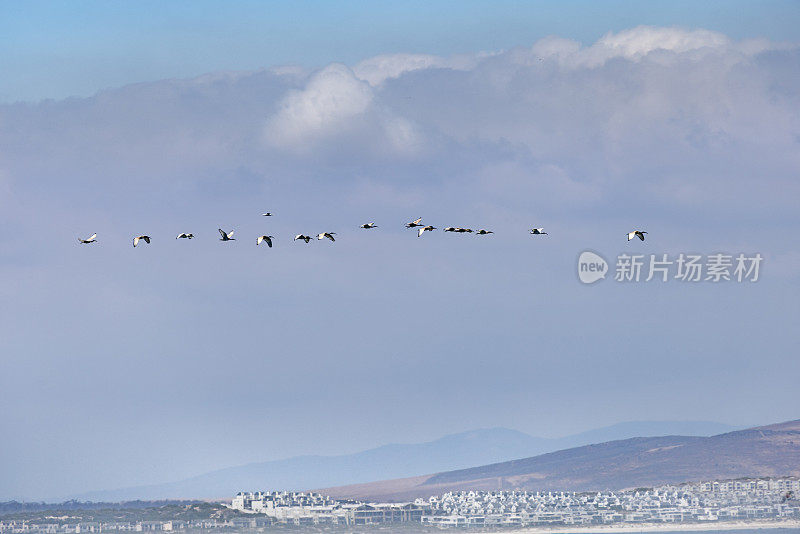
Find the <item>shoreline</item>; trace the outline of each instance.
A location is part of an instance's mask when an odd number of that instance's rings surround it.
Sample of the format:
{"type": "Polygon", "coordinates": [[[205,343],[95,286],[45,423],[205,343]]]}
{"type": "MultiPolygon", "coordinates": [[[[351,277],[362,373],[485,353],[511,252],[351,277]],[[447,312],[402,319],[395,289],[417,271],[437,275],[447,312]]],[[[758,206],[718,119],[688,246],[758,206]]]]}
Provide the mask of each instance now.
{"type": "MultiPolygon", "coordinates": [[[[588,526],[577,525],[573,527],[558,526],[553,528],[541,527],[526,527],[519,529],[514,529],[514,534],[605,534],[639,532],[671,532],[675,531],[696,532],[727,530],[775,529],[800,529],[800,520],[794,519],[776,521],[759,521],[749,522],[739,521],[699,523],[649,523],[600,526],[596,525],[588,526]]],[[[483,531],[487,534],[508,534],[508,530],[493,530],[491,531],[483,531]]]]}

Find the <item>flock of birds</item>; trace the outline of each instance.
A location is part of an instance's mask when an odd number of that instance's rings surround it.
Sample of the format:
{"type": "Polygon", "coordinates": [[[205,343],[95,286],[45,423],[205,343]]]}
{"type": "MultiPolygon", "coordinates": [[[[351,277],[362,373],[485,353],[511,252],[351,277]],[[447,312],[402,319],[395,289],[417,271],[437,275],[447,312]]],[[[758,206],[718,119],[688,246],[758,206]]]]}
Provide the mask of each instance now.
{"type": "MultiPolygon", "coordinates": [[[[417,237],[422,237],[425,232],[437,229],[435,226],[422,224],[422,217],[405,224],[407,229],[417,229],[417,237]]],[[[476,231],[470,228],[452,227],[446,227],[442,231],[458,233],[473,233],[477,235],[486,235],[495,233],[490,230],[480,229],[476,231]]],[[[273,245],[274,235],[261,235],[256,238],[256,246],[265,243],[270,249],[273,245]]],[[[644,242],[646,231],[634,230],[626,234],[628,241],[637,238],[644,242]]],[[[140,235],[133,238],[133,248],[137,247],[142,241],[149,245],[151,241],[151,237],[147,235],[140,235]]],[[[234,241],[234,231],[227,232],[221,229],[217,229],[221,236],[220,241],[234,241]]],[[[336,232],[322,232],[315,237],[319,240],[328,239],[334,243],[336,232]]],[[[78,238],[79,243],[84,244],[97,243],[97,232],[85,239],[78,238]]],[[[294,237],[294,241],[302,240],[307,244],[314,238],[310,235],[299,234],[294,237]]],[[[543,228],[531,228],[530,235],[548,235],[543,228]]],[[[175,239],[193,239],[194,235],[190,233],[179,233],[175,239]]],[[[374,229],[379,227],[373,222],[369,222],[359,226],[363,229],[374,229]]],[[[261,214],[265,216],[272,216],[271,212],[261,214]]]]}

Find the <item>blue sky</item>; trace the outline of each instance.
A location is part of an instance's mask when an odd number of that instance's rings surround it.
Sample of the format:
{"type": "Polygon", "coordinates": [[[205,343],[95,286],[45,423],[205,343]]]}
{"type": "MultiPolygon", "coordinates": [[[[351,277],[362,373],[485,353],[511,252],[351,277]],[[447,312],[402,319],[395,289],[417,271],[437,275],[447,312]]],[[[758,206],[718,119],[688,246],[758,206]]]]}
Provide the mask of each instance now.
{"type": "Polygon", "coordinates": [[[766,37],[777,41],[798,39],[800,6],[792,0],[776,1],[604,1],[445,1],[375,2],[359,1],[235,2],[191,1],[126,3],[78,0],[74,2],[3,2],[0,20],[0,101],[58,99],[73,95],[88,96],[101,89],[136,82],[197,75],[217,70],[250,70],[282,64],[296,64],[317,68],[334,61],[350,63],[379,54],[409,52],[445,55],[499,50],[527,44],[552,34],[591,44],[605,33],[640,25],[700,27],[722,32],[733,38],[766,37]]]}
{"type": "Polygon", "coordinates": [[[99,489],[171,481],[221,467],[296,455],[345,453],[391,442],[416,442],[474,428],[504,426],[543,436],[559,436],[625,420],[714,420],[739,426],[797,418],[796,397],[800,272],[798,201],[800,195],[800,56],[797,3],[491,3],[406,4],[395,12],[369,4],[89,3],[3,3],[0,36],[0,223],[7,231],[0,254],[0,451],[0,498],[53,499],[99,489]],[[575,260],[587,248],[611,258],[626,250],[657,254],[759,252],[765,257],[761,280],[754,284],[620,284],[607,280],[589,288],[577,282],[575,260]],[[435,232],[418,239],[403,223],[420,216],[433,225],[494,229],[488,237],[435,232]],[[337,232],[337,242],[293,243],[296,233],[337,232]],[[626,242],[624,234],[637,226],[649,232],[646,242],[626,242]],[[236,242],[219,243],[218,227],[236,230],[236,242]],[[275,248],[255,247],[262,232],[276,236],[275,248]],[[145,232],[153,244],[132,248],[130,239],[145,232]],[[96,232],[98,244],[78,245],[75,238],[96,232]],[[550,232],[539,240],[526,232],[534,225],[550,232]],[[179,232],[194,232],[194,241],[175,240],[179,232]],[[369,220],[381,228],[359,230],[369,220]]]}

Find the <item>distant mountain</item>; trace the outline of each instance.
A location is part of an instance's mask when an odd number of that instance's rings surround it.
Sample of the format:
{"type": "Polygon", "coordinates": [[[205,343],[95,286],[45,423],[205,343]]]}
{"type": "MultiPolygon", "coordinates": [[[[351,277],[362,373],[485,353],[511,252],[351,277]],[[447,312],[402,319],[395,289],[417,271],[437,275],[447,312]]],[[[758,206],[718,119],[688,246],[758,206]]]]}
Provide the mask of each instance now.
{"type": "Polygon", "coordinates": [[[483,429],[445,436],[434,441],[416,444],[391,444],[349,455],[333,456],[301,456],[282,460],[250,464],[214,471],[177,482],[87,493],[72,497],[84,500],[118,501],[140,499],[191,498],[227,498],[242,490],[276,489],[299,490],[327,486],[336,486],[436,472],[446,471],[530,456],[595,442],[645,435],[661,435],[679,433],[690,435],[708,435],[733,430],[730,426],[712,422],[667,422],[628,422],[556,439],[534,437],[518,431],[502,428],[483,429]]]}
{"type": "Polygon", "coordinates": [[[406,500],[450,491],[471,489],[494,490],[586,490],[619,489],[689,481],[764,476],[800,476],[800,420],[726,433],[708,437],[686,436],[639,437],[578,447],[522,459],[416,477],[320,490],[335,497],[349,497],[370,500],[406,500]]]}

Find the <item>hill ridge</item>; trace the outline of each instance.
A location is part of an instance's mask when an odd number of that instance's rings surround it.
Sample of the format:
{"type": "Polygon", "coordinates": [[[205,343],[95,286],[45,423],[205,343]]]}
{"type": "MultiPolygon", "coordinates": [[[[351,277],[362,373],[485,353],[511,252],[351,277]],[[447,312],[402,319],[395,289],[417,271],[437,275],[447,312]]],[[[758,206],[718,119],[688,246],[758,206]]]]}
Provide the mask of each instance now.
{"type": "Polygon", "coordinates": [[[723,433],[707,437],[681,436],[636,437],[581,446],[524,458],[410,478],[382,481],[320,490],[333,496],[395,501],[427,496],[448,491],[468,489],[585,490],[617,489],[701,480],[766,476],[800,476],[800,419],[723,433]]]}
{"type": "Polygon", "coordinates": [[[227,498],[243,489],[261,489],[304,490],[315,487],[350,485],[372,481],[460,469],[535,455],[599,441],[609,437],[627,437],[647,432],[681,431],[705,435],[734,428],[729,425],[705,421],[633,421],[620,423],[559,438],[544,438],[531,436],[520,431],[501,427],[474,429],[447,435],[421,443],[390,443],[356,453],[332,456],[318,455],[306,455],[264,462],[251,462],[241,465],[214,470],[174,482],[84,493],[70,496],[83,500],[101,500],[112,501],[161,498],[227,498]]]}

